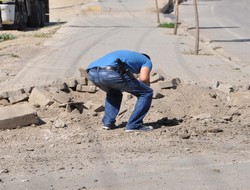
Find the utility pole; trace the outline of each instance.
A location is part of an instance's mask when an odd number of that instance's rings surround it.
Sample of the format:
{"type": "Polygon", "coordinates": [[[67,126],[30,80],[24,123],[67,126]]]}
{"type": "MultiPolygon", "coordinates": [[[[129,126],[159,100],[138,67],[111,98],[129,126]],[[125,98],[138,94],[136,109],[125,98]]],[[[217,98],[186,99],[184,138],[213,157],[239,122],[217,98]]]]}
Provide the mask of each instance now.
{"type": "Polygon", "coordinates": [[[175,15],[176,19],[175,20],[174,31],[174,35],[178,34],[177,33],[178,24],[179,20],[179,0],[175,0],[175,15]]]}
{"type": "Polygon", "coordinates": [[[198,55],[199,51],[199,20],[198,11],[197,0],[193,0],[194,4],[195,14],[196,30],[196,34],[195,49],[195,54],[198,55]]]}
{"type": "Polygon", "coordinates": [[[157,22],[160,23],[160,18],[159,11],[158,0],[155,0],[156,4],[156,8],[157,16],[157,22]]]}

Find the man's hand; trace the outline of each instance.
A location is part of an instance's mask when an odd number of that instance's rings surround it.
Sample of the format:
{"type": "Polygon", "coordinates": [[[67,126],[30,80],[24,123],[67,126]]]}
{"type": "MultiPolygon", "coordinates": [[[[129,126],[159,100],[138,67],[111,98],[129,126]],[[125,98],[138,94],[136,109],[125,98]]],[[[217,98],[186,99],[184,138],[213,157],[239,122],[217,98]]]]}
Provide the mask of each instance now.
{"type": "Polygon", "coordinates": [[[148,85],[149,87],[150,83],[150,69],[147,67],[142,67],[140,71],[139,78],[139,80],[148,85]]]}

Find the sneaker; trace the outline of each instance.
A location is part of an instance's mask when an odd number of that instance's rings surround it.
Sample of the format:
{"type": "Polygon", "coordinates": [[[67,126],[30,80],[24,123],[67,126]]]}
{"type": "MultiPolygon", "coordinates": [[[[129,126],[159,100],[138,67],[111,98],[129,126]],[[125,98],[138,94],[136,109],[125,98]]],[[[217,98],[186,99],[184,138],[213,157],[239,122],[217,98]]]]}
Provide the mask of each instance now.
{"type": "Polygon", "coordinates": [[[153,130],[153,127],[151,126],[141,126],[140,128],[136,129],[126,129],[125,132],[134,132],[145,131],[149,131],[153,130]]]}
{"type": "Polygon", "coordinates": [[[116,129],[114,128],[118,127],[114,124],[110,124],[112,125],[106,126],[104,124],[102,128],[106,130],[116,129]]]}
{"type": "Polygon", "coordinates": [[[102,128],[106,130],[111,130],[111,127],[103,126],[102,128]]]}

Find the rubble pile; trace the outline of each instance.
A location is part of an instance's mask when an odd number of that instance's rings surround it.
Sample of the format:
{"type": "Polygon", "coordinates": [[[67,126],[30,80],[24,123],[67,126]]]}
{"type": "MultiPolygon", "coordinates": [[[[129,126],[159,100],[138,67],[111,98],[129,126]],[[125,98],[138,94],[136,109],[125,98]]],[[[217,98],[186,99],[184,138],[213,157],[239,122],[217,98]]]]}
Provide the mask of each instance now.
{"type": "MultiPolygon", "coordinates": [[[[102,115],[104,110],[104,93],[97,88],[92,82],[87,79],[87,74],[85,70],[81,68],[80,71],[81,74],[79,78],[75,79],[69,79],[65,82],[53,84],[47,86],[26,88],[0,93],[0,116],[0,129],[11,129],[24,126],[35,125],[41,125],[50,122],[57,128],[61,127],[65,127],[70,123],[75,119],[78,121],[85,120],[84,115],[86,112],[90,118],[102,115]],[[80,115],[78,119],[74,118],[76,116],[67,117],[67,113],[76,113],[80,115]],[[60,113],[66,113],[66,122],[60,118],[60,113]],[[47,115],[44,119],[42,115],[47,115]],[[55,119],[51,119],[52,115],[55,119]]],[[[180,121],[191,122],[187,119],[192,119],[204,124],[211,122],[218,123],[224,123],[232,121],[233,117],[241,115],[236,108],[233,112],[230,108],[235,107],[249,109],[250,105],[250,98],[248,89],[244,91],[239,87],[235,87],[225,84],[221,84],[217,81],[213,83],[211,88],[215,88],[217,91],[210,89],[209,93],[210,99],[218,99],[218,92],[222,93],[231,94],[230,96],[225,95],[224,101],[225,101],[230,105],[226,106],[230,113],[219,118],[213,118],[212,113],[204,113],[201,108],[196,115],[190,110],[186,110],[188,115],[178,116],[178,110],[176,115],[180,121]]],[[[151,75],[151,86],[154,90],[153,99],[163,99],[169,93],[164,90],[166,89],[175,89],[181,84],[181,80],[178,78],[167,80],[163,73],[159,71],[154,71],[151,75]]],[[[157,114],[162,116],[162,118],[166,117],[166,110],[162,112],[165,103],[169,107],[173,102],[166,103],[167,100],[164,100],[162,105],[155,108],[149,116],[157,114]]],[[[124,115],[129,109],[132,111],[135,99],[126,107],[122,106],[119,115],[119,119],[128,119],[129,115],[125,118],[124,115]]],[[[134,97],[130,94],[124,93],[125,105],[134,97]]],[[[202,99],[195,104],[202,104],[202,99]]],[[[250,124],[246,121],[246,125],[250,124]]],[[[153,103],[152,107],[156,106],[153,103]]],[[[194,94],[198,92],[193,91],[194,94]]],[[[215,106],[222,107],[218,105],[214,105],[215,106]]]]}
{"type": "MultiPolygon", "coordinates": [[[[53,84],[48,86],[38,87],[34,87],[19,89],[11,91],[4,92],[0,92],[0,105],[2,105],[2,109],[0,106],[1,119],[0,117],[0,129],[9,129],[35,124],[41,124],[40,120],[44,119],[39,117],[35,110],[38,109],[48,109],[56,106],[56,107],[60,108],[69,113],[76,109],[80,114],[85,110],[90,110],[92,114],[102,112],[104,111],[103,103],[99,103],[89,100],[77,99],[76,96],[82,93],[94,94],[99,90],[92,82],[87,79],[87,74],[84,69],[80,69],[81,77],[77,79],[69,79],[65,82],[53,84]]],[[[155,88],[153,97],[154,99],[163,98],[164,96],[160,91],[160,89],[165,89],[174,88],[181,83],[180,79],[176,78],[171,80],[164,80],[163,76],[156,72],[152,72],[151,82],[155,88]]],[[[66,126],[61,122],[57,122],[56,126],[66,126]]],[[[126,94],[127,100],[132,98],[132,95],[126,94]]],[[[120,114],[124,112],[123,109],[120,114]]]]}

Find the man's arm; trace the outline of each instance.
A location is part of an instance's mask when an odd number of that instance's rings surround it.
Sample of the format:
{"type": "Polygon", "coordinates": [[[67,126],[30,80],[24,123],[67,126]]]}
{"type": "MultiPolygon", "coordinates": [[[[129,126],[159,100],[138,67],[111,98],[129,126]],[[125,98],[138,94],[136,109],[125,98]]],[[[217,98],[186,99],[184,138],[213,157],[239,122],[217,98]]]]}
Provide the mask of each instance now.
{"type": "Polygon", "coordinates": [[[148,85],[149,87],[150,83],[150,69],[147,67],[142,67],[140,71],[139,78],[139,80],[148,85]]]}

